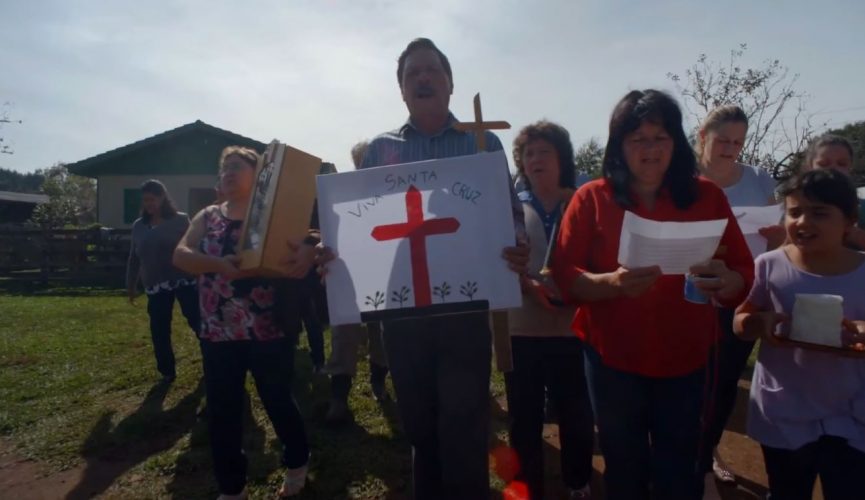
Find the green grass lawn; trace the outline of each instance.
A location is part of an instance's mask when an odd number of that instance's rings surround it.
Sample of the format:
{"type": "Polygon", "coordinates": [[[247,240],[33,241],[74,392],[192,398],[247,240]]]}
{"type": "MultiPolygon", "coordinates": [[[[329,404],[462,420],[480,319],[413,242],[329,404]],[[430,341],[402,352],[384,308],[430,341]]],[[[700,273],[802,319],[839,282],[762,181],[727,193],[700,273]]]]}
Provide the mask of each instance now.
{"type": "MultiPolygon", "coordinates": [[[[137,306],[129,306],[121,291],[79,288],[23,289],[0,283],[0,435],[12,444],[15,453],[42,462],[52,471],[84,466],[84,475],[75,492],[84,496],[99,492],[110,498],[215,498],[217,493],[211,472],[206,422],[197,416],[206,404],[197,342],[176,309],[173,337],[179,377],[170,387],[159,383],[149,338],[145,297],[140,298],[137,306]]],[[[296,356],[295,396],[305,416],[313,453],[308,486],[299,498],[406,498],[410,487],[409,447],[401,434],[395,404],[380,406],[373,401],[368,384],[368,365],[362,363],[350,398],[356,422],[336,430],[323,425],[329,389],[327,377],[312,375],[304,336],[296,356]]],[[[249,484],[252,498],[272,498],[281,480],[278,443],[249,378],[250,410],[246,423],[245,444],[250,461],[249,484]]],[[[506,436],[504,416],[495,413],[493,427],[498,440],[506,436]]],[[[493,371],[492,397],[504,394],[500,373],[493,371]]]]}

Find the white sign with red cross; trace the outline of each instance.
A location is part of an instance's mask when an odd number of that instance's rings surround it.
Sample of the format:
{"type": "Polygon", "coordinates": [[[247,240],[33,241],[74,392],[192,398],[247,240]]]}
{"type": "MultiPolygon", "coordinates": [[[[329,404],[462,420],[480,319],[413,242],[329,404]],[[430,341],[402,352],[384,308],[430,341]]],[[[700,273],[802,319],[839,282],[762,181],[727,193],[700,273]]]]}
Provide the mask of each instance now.
{"type": "Polygon", "coordinates": [[[331,324],[336,325],[438,314],[450,314],[474,310],[511,308],[521,306],[521,294],[517,275],[509,270],[502,256],[503,248],[514,245],[515,237],[509,187],[510,178],[504,152],[489,153],[381,167],[317,177],[319,215],[323,242],[335,251],[337,259],[329,264],[326,282],[331,324]]]}

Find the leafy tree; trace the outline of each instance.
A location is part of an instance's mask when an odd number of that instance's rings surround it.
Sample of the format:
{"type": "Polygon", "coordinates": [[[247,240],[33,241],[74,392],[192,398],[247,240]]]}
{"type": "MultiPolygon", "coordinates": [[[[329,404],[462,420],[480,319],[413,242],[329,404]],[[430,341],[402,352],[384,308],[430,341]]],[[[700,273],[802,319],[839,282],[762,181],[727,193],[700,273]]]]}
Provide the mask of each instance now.
{"type": "Polygon", "coordinates": [[[36,172],[44,177],[41,189],[43,193],[49,196],[49,201],[36,207],[31,217],[32,221],[45,227],[62,227],[68,225],[85,225],[95,221],[96,192],[96,182],[92,179],[71,174],[63,163],[58,163],[52,167],[36,172]]]}
{"type": "Polygon", "coordinates": [[[742,161],[764,167],[778,179],[792,174],[791,165],[797,153],[803,150],[813,135],[815,129],[805,107],[809,95],[796,89],[799,74],[793,73],[777,59],[767,59],[759,67],[742,67],[741,60],[747,50],[747,44],[740,44],[738,48],[731,50],[729,60],[724,62],[710,60],[704,53],[699,56],[696,63],[681,74],[668,72],[668,78],[673,81],[683,100],[684,109],[698,125],[711,110],[721,105],[736,104],[743,108],[749,119],[749,129],[741,157],[742,161]]]}
{"type": "Polygon", "coordinates": [[[43,176],[37,173],[21,173],[10,169],[0,168],[0,191],[9,191],[27,193],[38,193],[44,180],[43,176]]]}
{"type": "Polygon", "coordinates": [[[583,174],[593,179],[600,178],[605,148],[596,138],[592,137],[576,149],[575,156],[575,160],[576,170],[578,175],[583,174]]]}

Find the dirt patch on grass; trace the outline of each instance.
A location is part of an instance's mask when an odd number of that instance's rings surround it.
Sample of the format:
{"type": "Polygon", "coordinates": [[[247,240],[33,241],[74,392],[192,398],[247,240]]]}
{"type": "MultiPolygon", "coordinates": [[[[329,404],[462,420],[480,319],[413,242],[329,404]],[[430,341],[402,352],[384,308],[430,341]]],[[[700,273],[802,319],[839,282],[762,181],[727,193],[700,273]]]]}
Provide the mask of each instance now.
{"type": "Polygon", "coordinates": [[[78,483],[84,471],[84,467],[80,466],[60,472],[51,472],[48,467],[35,461],[24,458],[14,452],[10,443],[6,440],[0,439],[0,498],[27,500],[53,500],[65,497],[78,483]]]}

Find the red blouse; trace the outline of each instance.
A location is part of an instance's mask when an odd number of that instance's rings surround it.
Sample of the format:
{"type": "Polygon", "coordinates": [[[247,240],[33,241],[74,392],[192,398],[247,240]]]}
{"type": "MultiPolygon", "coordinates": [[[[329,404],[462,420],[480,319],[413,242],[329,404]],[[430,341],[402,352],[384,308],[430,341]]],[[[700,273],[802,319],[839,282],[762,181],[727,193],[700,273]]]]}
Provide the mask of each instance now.
{"type": "MultiPolygon", "coordinates": [[[[710,347],[718,335],[716,309],[712,304],[695,304],[684,300],[684,275],[663,275],[649,291],[636,298],[625,297],[582,303],[576,300],[578,308],[572,323],[572,330],[599,353],[605,364],[618,370],[652,377],[673,377],[691,373],[706,363],[710,347]]],[[[563,217],[553,259],[553,273],[560,290],[568,291],[576,278],[583,272],[599,273],[614,272],[618,267],[619,240],[625,211],[614,200],[612,187],[602,178],[582,186],[571,201],[563,217]]],[[[739,297],[724,305],[733,307],[743,300],[750,289],[754,275],[753,260],[723,191],[708,180],[699,178],[697,201],[686,210],[677,209],[668,195],[661,193],[652,211],[638,205],[631,210],[640,217],[660,221],[688,222],[726,218],[730,221],[721,240],[721,246],[727,249],[718,258],[724,260],[727,266],[743,276],[745,285],[739,297]]]]}

